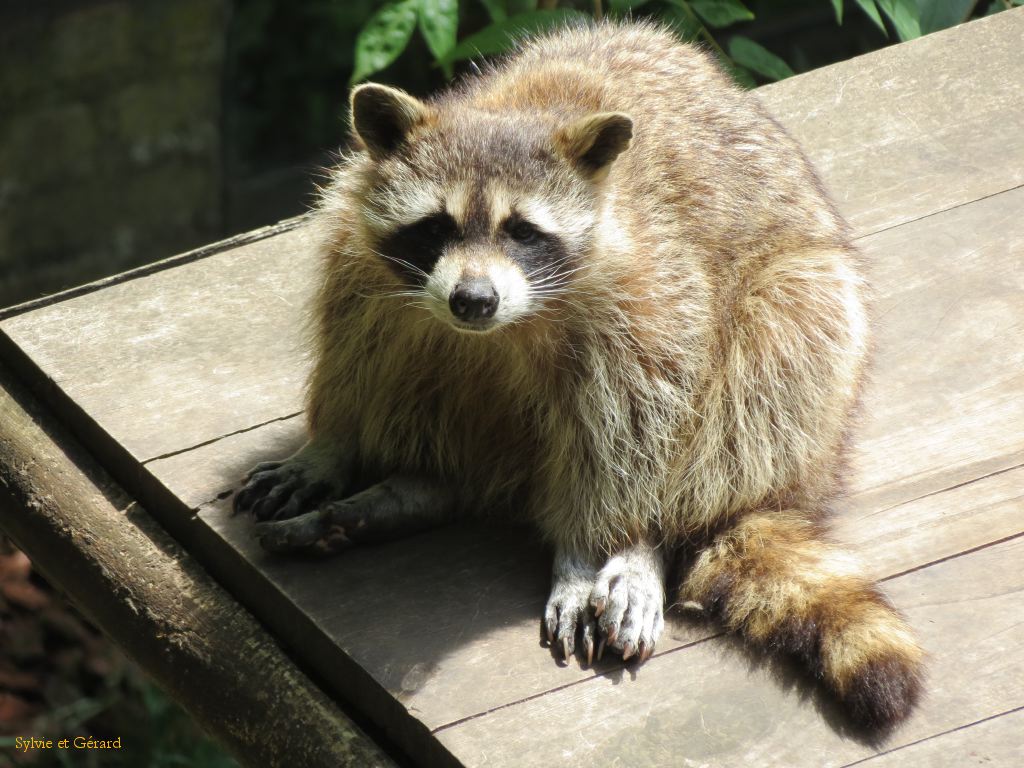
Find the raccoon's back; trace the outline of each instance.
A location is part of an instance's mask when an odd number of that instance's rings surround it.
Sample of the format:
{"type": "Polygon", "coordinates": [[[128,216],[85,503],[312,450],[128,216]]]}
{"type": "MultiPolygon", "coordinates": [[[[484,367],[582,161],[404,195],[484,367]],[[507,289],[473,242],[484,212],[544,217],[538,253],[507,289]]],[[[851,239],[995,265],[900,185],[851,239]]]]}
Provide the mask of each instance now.
{"type": "Polygon", "coordinates": [[[708,53],[679,39],[667,29],[651,24],[603,23],[564,29],[526,42],[520,50],[460,92],[468,108],[494,112],[523,112],[546,118],[554,125],[594,112],[618,111],[629,114],[634,123],[632,147],[616,161],[611,178],[613,193],[629,210],[621,212],[637,232],[647,231],[662,240],[685,240],[704,252],[718,252],[728,242],[731,252],[789,247],[796,238],[835,246],[845,240],[844,228],[800,148],[763,109],[756,95],[739,88],[708,53]]]}
{"type": "Polygon", "coordinates": [[[526,41],[518,51],[485,75],[470,93],[471,106],[497,111],[504,110],[549,112],[556,116],[602,111],[624,111],[644,114],[648,120],[657,120],[659,115],[669,120],[687,110],[695,101],[708,103],[708,97],[695,98],[710,91],[716,97],[731,97],[736,90],[729,79],[706,53],[695,46],[681,42],[667,30],[651,24],[622,24],[605,23],[559,29],[553,33],[526,41]],[[672,109],[665,111],[662,99],[671,100],[672,109]]]}

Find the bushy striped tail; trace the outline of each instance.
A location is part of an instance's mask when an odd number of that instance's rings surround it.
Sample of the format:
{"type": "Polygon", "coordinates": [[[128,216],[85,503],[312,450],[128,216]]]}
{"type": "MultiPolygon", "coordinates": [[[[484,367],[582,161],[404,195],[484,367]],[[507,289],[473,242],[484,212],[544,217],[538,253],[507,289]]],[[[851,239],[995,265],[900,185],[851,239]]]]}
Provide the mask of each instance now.
{"type": "Polygon", "coordinates": [[[795,512],[770,512],[747,515],[714,539],[708,548],[701,552],[684,578],[681,597],[719,615],[726,625],[760,647],[791,653],[801,658],[846,707],[853,719],[864,726],[885,730],[908,716],[921,691],[923,653],[906,623],[872,582],[863,576],[854,557],[824,542],[817,527],[795,512]]]}

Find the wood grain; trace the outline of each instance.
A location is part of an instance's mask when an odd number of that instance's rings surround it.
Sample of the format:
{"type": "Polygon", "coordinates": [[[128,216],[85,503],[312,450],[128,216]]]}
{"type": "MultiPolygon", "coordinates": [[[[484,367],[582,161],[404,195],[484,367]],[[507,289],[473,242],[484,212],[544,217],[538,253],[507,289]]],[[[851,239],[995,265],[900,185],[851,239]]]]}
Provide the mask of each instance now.
{"type": "Polygon", "coordinates": [[[1024,605],[1024,537],[908,574],[887,584],[888,590],[920,632],[930,654],[928,694],[915,716],[879,749],[846,732],[832,705],[783,666],[772,668],[744,652],[734,640],[721,638],[658,657],[640,670],[635,681],[623,673],[615,673],[490,713],[438,732],[436,737],[467,765],[518,766],[564,765],[723,766],[748,765],[839,766],[1024,704],[1024,634],[1018,630],[1024,605]]]}
{"type": "Polygon", "coordinates": [[[758,92],[767,107],[805,148],[834,195],[842,211],[859,234],[867,234],[1024,184],[1024,145],[1019,138],[1024,119],[1024,58],[1019,54],[1024,32],[1024,9],[1016,9],[824,68],[762,88],[758,92]]]}
{"type": "Polygon", "coordinates": [[[1024,531],[1024,467],[1018,467],[889,507],[877,507],[858,498],[845,502],[833,517],[833,533],[837,541],[860,553],[871,576],[879,580],[1024,531]]]}
{"type": "Polygon", "coordinates": [[[149,275],[2,321],[0,328],[43,373],[139,462],[186,448],[299,411],[307,366],[302,351],[301,321],[313,279],[314,262],[308,229],[301,228],[172,269],[149,275]]]}
{"type": "MultiPolygon", "coordinates": [[[[593,669],[559,665],[540,644],[539,620],[548,590],[549,556],[527,532],[486,522],[463,529],[448,529],[324,561],[311,562],[270,557],[255,544],[248,519],[230,517],[227,499],[201,506],[194,521],[228,544],[219,566],[232,565],[224,578],[235,594],[250,594],[277,633],[312,658],[313,633],[322,634],[334,652],[317,652],[327,675],[337,671],[339,656],[350,659],[376,682],[376,690],[354,672],[334,675],[338,691],[351,693],[355,685],[366,691],[387,723],[396,716],[379,698],[381,689],[400,700],[413,718],[431,729],[569,684],[579,683],[620,665],[614,658],[593,669]],[[312,620],[312,630],[301,623],[300,616],[312,620]]],[[[884,510],[852,504],[837,516],[836,538],[860,553],[870,574],[877,578],[891,576],[1024,531],[1024,467],[884,510]]],[[[210,478],[210,485],[193,498],[212,498],[232,486],[240,471],[263,453],[264,437],[257,430],[150,464],[148,469],[173,492],[194,473],[210,478]]],[[[716,635],[718,628],[671,612],[658,654],[716,635]]],[[[292,433],[278,426],[282,456],[302,439],[301,425],[291,424],[292,433]]]]}
{"type": "Polygon", "coordinates": [[[1020,340],[1024,316],[1024,188],[1019,188],[860,240],[869,261],[870,279],[878,295],[874,311],[875,352],[860,421],[855,433],[850,489],[879,508],[1024,463],[1024,345],[1020,340]]]}
{"type": "Polygon", "coordinates": [[[966,766],[990,766],[994,768],[1016,768],[1024,763],[1024,710],[1017,710],[961,728],[891,751],[849,765],[861,765],[867,768],[962,768],[966,766]]]}

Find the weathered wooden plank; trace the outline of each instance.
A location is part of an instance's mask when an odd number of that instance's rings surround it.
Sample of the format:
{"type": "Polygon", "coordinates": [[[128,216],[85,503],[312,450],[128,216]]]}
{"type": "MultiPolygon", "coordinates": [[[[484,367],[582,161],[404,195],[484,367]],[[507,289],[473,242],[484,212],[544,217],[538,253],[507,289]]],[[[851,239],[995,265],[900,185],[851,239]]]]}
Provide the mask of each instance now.
{"type": "Polygon", "coordinates": [[[861,244],[870,262],[870,276],[879,296],[874,311],[875,352],[861,419],[854,436],[851,491],[869,496],[873,507],[883,507],[1024,463],[1024,345],[1019,342],[1024,323],[1024,187],[862,239],[861,244]]]}
{"type": "Polygon", "coordinates": [[[1024,184],[1024,144],[1018,140],[1024,120],[1024,58],[1019,55],[1024,34],[1024,9],[1018,9],[885,49],[762,88],[759,92],[767,107],[805,147],[856,231],[864,235],[1024,184]]]}
{"type": "MultiPolygon", "coordinates": [[[[939,493],[942,489],[1021,462],[1024,417],[1019,400],[1022,352],[1009,331],[1024,318],[1012,267],[1024,251],[1024,220],[1009,215],[1024,206],[1024,190],[1017,190],[873,236],[867,244],[880,285],[879,365],[867,392],[863,420],[855,447],[854,495],[842,503],[837,519],[839,538],[863,550],[872,573],[880,577],[914,568],[1019,532],[1023,467],[939,493]],[[972,310],[950,311],[961,290],[970,291],[972,310]],[[939,406],[963,402],[960,408],[939,406]]],[[[560,671],[537,646],[537,619],[545,597],[546,565],[535,544],[505,533],[467,554],[462,533],[444,532],[308,568],[295,563],[268,558],[253,545],[246,522],[226,519],[223,506],[209,505],[201,510],[197,521],[228,540],[239,569],[254,568],[251,580],[266,580],[269,615],[308,615],[320,632],[405,705],[424,726],[436,727],[594,675],[574,666],[560,671]],[[472,573],[491,574],[488,608],[465,619],[466,605],[478,606],[479,585],[472,573]],[[403,640],[380,657],[377,632],[369,629],[403,640]],[[366,618],[365,605],[386,606],[389,618],[366,618]],[[327,607],[323,598],[335,585],[347,585],[327,607]],[[423,590],[444,592],[446,600],[431,600],[423,590]],[[424,625],[424,604],[430,603],[432,621],[424,625]],[[457,572],[450,569],[453,552],[461,564],[457,572]],[[386,573],[387,588],[373,581],[386,573]]],[[[196,450],[152,462],[146,468],[191,507],[230,489],[244,469],[259,460],[286,455],[302,441],[302,419],[296,418],[231,437],[196,450]]],[[[671,620],[662,651],[708,636],[712,628],[671,620]]]]}
{"type": "Polygon", "coordinates": [[[1024,467],[1019,467],[889,507],[878,507],[865,498],[848,499],[833,517],[833,531],[837,540],[862,554],[869,573],[875,578],[884,578],[1024,531],[1024,467]]]}
{"type": "MultiPolygon", "coordinates": [[[[844,729],[832,705],[782,665],[770,668],[749,657],[732,639],[719,638],[652,659],[633,682],[617,672],[463,722],[435,734],[465,765],[512,766],[568,765],[723,766],[747,765],[838,766],[880,751],[844,729]]],[[[891,749],[1024,704],[1024,635],[1018,630],[1024,605],[1024,537],[902,576],[886,586],[919,631],[930,654],[928,693],[918,711],[883,747],[891,749]]]]}
{"type": "MultiPolygon", "coordinates": [[[[187,448],[297,411],[306,367],[299,352],[301,311],[312,285],[314,266],[307,233],[301,229],[166,271],[151,274],[2,321],[0,330],[98,424],[100,431],[140,461],[187,448]]],[[[1016,139],[1015,128],[1024,122],[1024,62],[1016,54],[1024,23],[1022,9],[785,81],[762,92],[767,103],[804,142],[859,233],[863,234],[1024,183],[1024,146],[1016,139]],[[947,119],[955,107],[957,120],[947,119]]]]}
{"type": "Polygon", "coordinates": [[[862,765],[866,768],[962,768],[969,765],[991,766],[991,768],[1017,768],[1024,763],[1024,710],[1017,710],[910,745],[859,761],[854,765],[862,765]]]}
{"type": "Polygon", "coordinates": [[[236,249],[245,245],[272,237],[296,228],[304,222],[306,215],[300,215],[252,230],[234,235],[212,243],[113,275],[107,276],[85,284],[0,309],[0,320],[100,290],[115,285],[206,258],[215,254],[236,249]]]}
{"type": "Polygon", "coordinates": [[[308,369],[302,351],[301,317],[314,277],[309,230],[301,228],[175,268],[146,276],[0,322],[0,329],[31,358],[35,365],[138,461],[187,448],[301,410],[301,390],[308,369]]]}
{"type": "MultiPolygon", "coordinates": [[[[222,561],[235,560],[228,577],[244,581],[232,591],[251,590],[277,631],[298,647],[310,647],[310,639],[291,617],[308,616],[335,652],[320,655],[329,670],[341,655],[352,660],[424,725],[433,728],[594,676],[595,671],[572,664],[562,669],[539,645],[539,618],[547,595],[549,558],[526,532],[482,523],[463,530],[449,529],[315,563],[267,556],[252,538],[250,521],[230,516],[226,500],[202,506],[195,520],[229,545],[222,561]]],[[[837,539],[862,553],[869,572],[877,579],[897,574],[1024,531],[1024,467],[886,510],[852,505],[838,516],[837,539]]],[[[261,453],[262,436],[253,431],[148,465],[148,469],[173,490],[195,471],[213,479],[195,499],[211,498],[231,487],[238,472],[261,453]],[[215,467],[224,468],[218,482],[215,467]]],[[[671,614],[658,654],[716,634],[716,627],[671,614]]],[[[281,442],[301,440],[301,425],[294,424],[290,437],[283,429],[281,442]]],[[[385,723],[403,715],[376,704],[385,723]]],[[[339,691],[352,691],[350,678],[337,678],[339,691]]],[[[606,660],[597,672],[619,666],[606,660]]]]}
{"type": "MultiPolygon", "coordinates": [[[[361,768],[396,765],[281,650],[263,626],[211,577],[205,569],[97,465],[93,458],[14,380],[6,366],[0,365],[0,530],[30,556],[36,567],[177,701],[246,766],[261,768],[301,765],[307,768],[361,768]]],[[[56,763],[100,764],[107,761],[66,759],[56,763]]],[[[127,744],[137,743],[138,733],[124,733],[127,744]]],[[[21,761],[0,756],[0,765],[9,766],[21,761]]]]}

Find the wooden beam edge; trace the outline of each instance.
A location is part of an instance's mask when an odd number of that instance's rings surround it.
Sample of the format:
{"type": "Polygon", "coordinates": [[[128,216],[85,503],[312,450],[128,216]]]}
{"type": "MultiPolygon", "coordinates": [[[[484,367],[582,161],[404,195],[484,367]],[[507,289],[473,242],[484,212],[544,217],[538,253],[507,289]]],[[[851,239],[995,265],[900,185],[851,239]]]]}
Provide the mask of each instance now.
{"type": "MultiPolygon", "coordinates": [[[[190,508],[121,445],[30,358],[0,327],[0,398],[5,387],[12,393],[20,382],[29,388],[42,407],[48,409],[47,424],[59,424],[60,444],[66,439],[89,454],[90,464],[142,504],[159,526],[241,605],[259,619],[288,650],[301,667],[355,715],[363,727],[374,732],[374,738],[388,745],[392,756],[417,755],[416,764],[460,767],[458,761],[432,737],[428,728],[413,717],[370,674],[345,654],[338,654],[310,617],[302,613],[261,574],[249,571],[247,562],[218,534],[199,519],[196,508],[190,508]]],[[[4,426],[0,426],[0,506],[2,499],[4,426]]],[[[56,576],[53,583],[64,586],[56,576]]]]}
{"type": "Polygon", "coordinates": [[[67,596],[225,747],[246,766],[395,766],[394,761],[378,746],[285,655],[264,628],[222,588],[36,404],[4,367],[0,371],[0,527],[67,596]]]}
{"type": "Polygon", "coordinates": [[[75,287],[0,309],[0,321],[73,298],[95,292],[105,288],[186,264],[287,232],[297,228],[307,221],[309,214],[303,214],[267,226],[241,233],[201,247],[75,287]]]}

